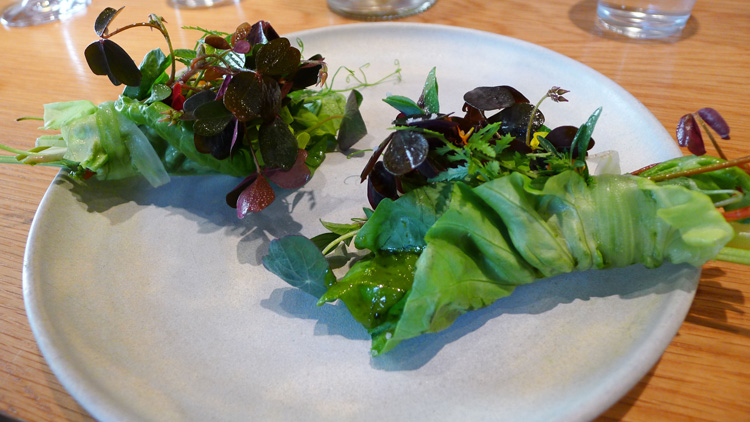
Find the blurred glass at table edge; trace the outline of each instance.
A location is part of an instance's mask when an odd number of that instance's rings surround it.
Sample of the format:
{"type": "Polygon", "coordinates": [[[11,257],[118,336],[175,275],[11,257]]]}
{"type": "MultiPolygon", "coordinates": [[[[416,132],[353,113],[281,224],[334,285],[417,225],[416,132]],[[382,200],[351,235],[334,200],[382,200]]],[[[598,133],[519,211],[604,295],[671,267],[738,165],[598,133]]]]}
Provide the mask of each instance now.
{"type": "Polygon", "coordinates": [[[84,10],[91,2],[91,0],[24,0],[17,3],[13,3],[4,9],[0,18],[0,23],[6,26],[17,27],[24,27],[47,23],[66,19],[79,12],[84,10]]]}
{"type": "Polygon", "coordinates": [[[332,11],[345,17],[360,20],[390,20],[408,16],[423,12],[432,6],[438,0],[327,0],[328,6],[332,11]]]}
{"type": "Polygon", "coordinates": [[[205,8],[233,3],[239,3],[239,0],[171,0],[169,1],[177,7],[184,8],[205,8]]]}
{"type": "Polygon", "coordinates": [[[599,0],[597,7],[597,19],[602,26],[609,30],[632,38],[649,39],[654,39],[670,37],[681,33],[690,17],[696,0],[599,0]]]}

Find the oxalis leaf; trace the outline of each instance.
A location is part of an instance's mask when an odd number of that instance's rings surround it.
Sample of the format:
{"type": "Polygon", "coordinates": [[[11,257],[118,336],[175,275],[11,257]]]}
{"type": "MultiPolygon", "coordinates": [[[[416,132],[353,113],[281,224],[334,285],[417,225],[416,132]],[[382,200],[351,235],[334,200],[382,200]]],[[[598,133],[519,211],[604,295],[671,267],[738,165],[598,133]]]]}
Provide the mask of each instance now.
{"type": "Polygon", "coordinates": [[[249,212],[259,212],[269,206],[275,200],[275,194],[271,186],[265,177],[260,176],[241,192],[237,201],[237,216],[241,219],[249,212]]]}
{"type": "Polygon", "coordinates": [[[344,151],[350,148],[367,134],[367,129],[364,121],[359,109],[362,101],[362,94],[355,90],[352,90],[347,99],[344,116],[341,122],[337,138],[339,148],[344,151]]]}
{"type": "Polygon", "coordinates": [[[286,170],[291,169],[297,159],[298,149],[297,140],[288,127],[279,116],[270,123],[261,125],[258,137],[259,145],[262,156],[267,167],[277,167],[286,170]]]}
{"type": "Polygon", "coordinates": [[[271,241],[268,253],[262,261],[265,268],[276,275],[289,284],[317,297],[323,296],[327,289],[327,285],[335,283],[335,278],[329,267],[328,263],[318,248],[311,240],[299,235],[290,235],[271,241]]]}

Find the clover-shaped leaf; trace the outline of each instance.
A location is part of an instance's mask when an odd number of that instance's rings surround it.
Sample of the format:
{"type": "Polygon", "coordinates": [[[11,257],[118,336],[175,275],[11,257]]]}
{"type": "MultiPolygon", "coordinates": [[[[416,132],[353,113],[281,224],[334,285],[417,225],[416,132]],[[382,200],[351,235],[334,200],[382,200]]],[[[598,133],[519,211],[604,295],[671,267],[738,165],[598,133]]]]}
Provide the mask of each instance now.
{"type": "Polygon", "coordinates": [[[287,170],[293,166],[297,158],[298,148],[297,140],[290,130],[289,127],[280,117],[276,117],[272,122],[262,124],[259,130],[258,141],[261,154],[264,162],[267,167],[275,167],[287,170]]]}
{"type": "Polygon", "coordinates": [[[235,116],[224,106],[223,101],[215,100],[203,104],[193,112],[197,120],[194,125],[194,133],[203,136],[212,136],[221,133],[224,129],[235,116]]]}
{"type": "Polygon", "coordinates": [[[256,69],[265,75],[270,75],[275,76],[289,74],[297,70],[300,64],[301,54],[299,50],[291,46],[289,40],[285,38],[277,38],[262,46],[258,51],[256,59],[256,69]]]}
{"type": "Polygon", "coordinates": [[[240,121],[247,121],[261,117],[266,121],[272,121],[279,112],[281,105],[281,90],[277,82],[272,79],[253,72],[242,72],[232,77],[223,98],[224,104],[240,121]]]}
{"type": "Polygon", "coordinates": [[[84,54],[88,64],[93,73],[99,75],[107,75],[112,83],[117,86],[123,83],[129,86],[139,86],[141,81],[141,72],[127,52],[114,42],[108,39],[100,39],[92,43],[85,49],[84,54]]]}

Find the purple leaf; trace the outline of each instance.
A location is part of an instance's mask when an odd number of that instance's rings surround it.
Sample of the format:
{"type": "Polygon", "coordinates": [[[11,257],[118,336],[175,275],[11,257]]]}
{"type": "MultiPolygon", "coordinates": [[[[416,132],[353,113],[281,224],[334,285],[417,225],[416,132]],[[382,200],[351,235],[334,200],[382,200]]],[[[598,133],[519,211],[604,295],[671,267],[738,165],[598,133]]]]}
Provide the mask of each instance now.
{"type": "Polygon", "coordinates": [[[239,40],[234,46],[233,50],[235,53],[242,54],[246,54],[250,52],[251,47],[250,43],[246,40],[239,40]]]}
{"type": "Polygon", "coordinates": [[[268,179],[280,187],[286,189],[296,189],[301,187],[307,183],[311,177],[311,173],[309,168],[305,163],[308,153],[304,150],[299,148],[295,164],[288,170],[276,169],[264,172],[268,179]]]}
{"type": "Polygon", "coordinates": [[[729,136],[730,131],[729,126],[720,114],[715,109],[711,108],[701,108],[697,113],[706,123],[710,127],[723,139],[727,140],[731,138],[729,136]]]}
{"type": "Polygon", "coordinates": [[[701,132],[695,119],[692,114],[687,114],[682,117],[678,123],[676,131],[676,135],[678,143],[681,147],[687,146],[689,151],[695,155],[699,156],[705,154],[706,152],[701,132]]]}
{"type": "Polygon", "coordinates": [[[275,200],[275,195],[273,189],[265,177],[260,176],[242,191],[239,196],[237,202],[237,214],[240,219],[244,218],[248,212],[256,213],[261,211],[271,204],[275,200]]]}
{"type": "Polygon", "coordinates": [[[232,47],[228,41],[222,37],[217,35],[208,35],[205,39],[205,43],[217,49],[222,50],[228,50],[232,48],[232,47]]]}

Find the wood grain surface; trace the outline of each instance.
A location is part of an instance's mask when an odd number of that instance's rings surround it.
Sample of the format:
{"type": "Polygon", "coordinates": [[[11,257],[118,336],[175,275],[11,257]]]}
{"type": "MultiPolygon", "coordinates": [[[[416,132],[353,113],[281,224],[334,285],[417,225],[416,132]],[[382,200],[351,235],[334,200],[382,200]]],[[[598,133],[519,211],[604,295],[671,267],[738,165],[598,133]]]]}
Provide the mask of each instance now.
{"type": "MultiPolygon", "coordinates": [[[[573,58],[608,76],[638,98],[671,131],[682,114],[707,106],[720,110],[732,128],[732,138],[724,149],[731,158],[750,154],[750,53],[750,3],[746,0],[699,0],[683,35],[663,41],[634,41],[610,34],[595,25],[596,1],[488,0],[439,0],[430,10],[402,21],[436,23],[473,28],[530,41],[573,58]]],[[[710,262],[705,267],[690,314],[659,362],[630,392],[598,419],[604,421],[750,421],[750,270],[738,265],[710,262]]],[[[38,350],[25,313],[22,292],[22,265],[28,231],[41,198],[56,173],[55,169],[0,166],[0,414],[26,421],[87,421],[92,419],[61,386],[38,350]]],[[[0,28],[0,143],[28,149],[39,133],[34,122],[16,122],[19,116],[39,116],[44,103],[84,98],[97,102],[113,99],[121,90],[90,74],[81,52],[95,37],[92,24],[99,11],[107,6],[118,7],[124,4],[98,0],[85,12],[65,21],[28,28],[0,28]]],[[[354,22],[331,13],[323,0],[245,0],[236,4],[200,10],[178,9],[166,1],[129,1],[122,20],[142,20],[149,12],[163,16],[172,26],[195,25],[229,31],[244,21],[270,20],[280,33],[354,22]]],[[[159,40],[148,31],[136,31],[117,40],[135,57],[140,57],[159,40]]],[[[182,31],[173,31],[175,46],[193,45],[182,31]]],[[[11,3],[1,0],[0,8],[11,3]]]]}

